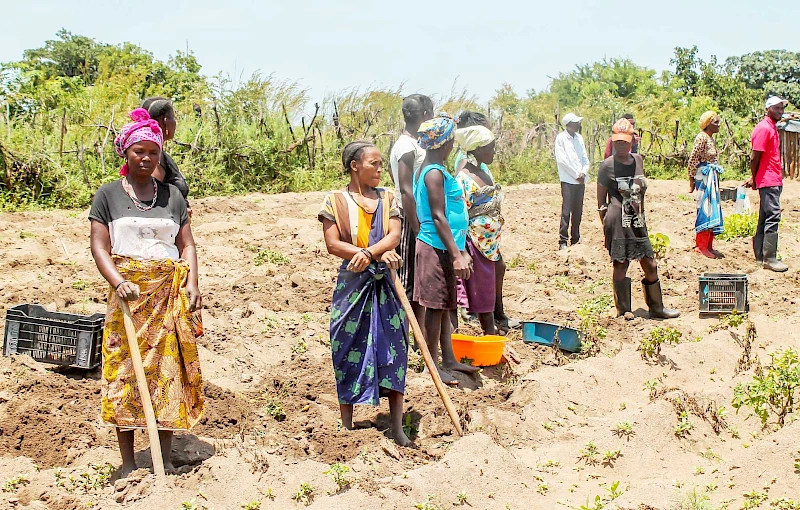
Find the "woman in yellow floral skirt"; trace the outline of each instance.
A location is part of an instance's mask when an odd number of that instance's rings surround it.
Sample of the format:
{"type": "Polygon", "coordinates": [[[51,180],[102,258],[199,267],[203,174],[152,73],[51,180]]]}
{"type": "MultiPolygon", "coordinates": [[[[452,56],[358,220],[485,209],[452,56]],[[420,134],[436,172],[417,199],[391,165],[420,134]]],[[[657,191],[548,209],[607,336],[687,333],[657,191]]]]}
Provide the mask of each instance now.
{"type": "Polygon", "coordinates": [[[151,176],[161,156],[163,137],[159,124],[150,118],[147,110],[137,109],[131,113],[132,122],[124,126],[115,140],[115,149],[126,161],[120,171],[122,179],[103,185],[96,193],[89,216],[91,223],[91,250],[98,269],[111,286],[109,294],[103,345],[102,418],[105,423],[116,426],[122,461],[123,477],[137,468],[134,456],[134,429],[147,427],[136,381],[119,303],[120,298],[129,303],[157,422],[165,470],[172,471],[171,455],[172,435],[175,430],[190,430],[199,420],[203,411],[202,382],[196,340],[203,332],[200,318],[201,298],[198,286],[198,263],[185,200],[177,188],[157,181],[151,176]]]}

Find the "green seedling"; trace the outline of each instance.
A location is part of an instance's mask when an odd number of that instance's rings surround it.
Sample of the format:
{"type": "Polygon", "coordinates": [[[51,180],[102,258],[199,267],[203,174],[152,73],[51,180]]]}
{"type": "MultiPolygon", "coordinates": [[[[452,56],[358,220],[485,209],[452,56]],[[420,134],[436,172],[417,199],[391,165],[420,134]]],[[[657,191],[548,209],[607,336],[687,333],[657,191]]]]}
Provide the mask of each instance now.
{"type": "Polygon", "coordinates": [[[542,495],[546,495],[549,490],[548,484],[544,482],[543,482],[538,485],[537,492],[542,495]]]}
{"type": "Polygon", "coordinates": [[[743,510],[749,510],[760,507],[768,498],[767,492],[760,492],[754,489],[749,492],[743,494],[744,500],[743,510]]]}
{"type": "Polygon", "coordinates": [[[632,422],[627,421],[617,423],[612,429],[611,429],[613,433],[619,437],[623,436],[628,437],[635,435],[635,433],[632,422]]]}
{"type": "Polygon", "coordinates": [[[670,244],[671,244],[669,237],[665,234],[661,233],[650,233],[649,238],[650,242],[657,259],[661,259],[665,258],[668,253],[670,244]]]}
{"type": "Polygon", "coordinates": [[[88,285],[86,281],[79,279],[77,279],[72,282],[71,286],[73,289],[81,291],[87,289],[88,285]]]}
{"type": "Polygon", "coordinates": [[[611,486],[605,489],[608,491],[610,500],[613,501],[615,500],[624,494],[625,490],[619,490],[620,482],[621,481],[617,480],[612,482],[611,486]]]}
{"type": "Polygon", "coordinates": [[[622,456],[621,451],[620,449],[615,450],[605,451],[603,459],[603,464],[610,465],[608,466],[613,466],[614,462],[620,457],[622,456]]]}
{"type": "Polygon", "coordinates": [[[7,480],[2,487],[2,492],[14,492],[21,486],[26,485],[30,483],[25,475],[20,474],[12,478],[7,480]]]}
{"type": "Polygon", "coordinates": [[[464,491],[460,491],[457,495],[457,504],[462,506],[468,503],[468,496],[466,492],[464,491]]]}
{"type": "Polygon", "coordinates": [[[59,468],[55,471],[56,485],[63,488],[70,493],[76,492],[89,493],[89,492],[102,489],[110,485],[110,479],[115,469],[112,464],[108,463],[102,464],[89,464],[89,471],[85,471],[77,476],[71,475],[67,479],[59,468]]]}
{"type": "Polygon", "coordinates": [[[417,510],[441,510],[434,502],[434,497],[429,494],[424,502],[415,504],[414,507],[417,510]]]}
{"type": "Polygon", "coordinates": [[[181,504],[181,510],[200,510],[200,508],[198,505],[195,500],[191,500],[187,501],[183,501],[181,504]]]}
{"type": "Polygon", "coordinates": [[[775,500],[770,503],[770,508],[776,510],[800,510],[800,500],[795,500],[782,497],[776,500],[775,500]]]}
{"type": "Polygon", "coordinates": [[[240,506],[244,510],[260,510],[261,508],[261,503],[258,501],[253,501],[251,502],[245,503],[240,506]]]}
{"type": "Polygon", "coordinates": [[[707,459],[708,460],[717,462],[721,462],[721,457],[717,454],[710,448],[708,448],[705,452],[701,453],[702,457],[707,459]]]}
{"type": "Polygon", "coordinates": [[[277,251],[267,248],[263,248],[258,250],[258,251],[254,257],[254,265],[259,266],[265,263],[271,263],[277,265],[287,265],[291,262],[289,258],[277,251]]]}
{"type": "Polygon", "coordinates": [[[649,391],[649,397],[651,401],[658,395],[658,388],[661,381],[654,379],[653,380],[649,380],[644,383],[644,389],[649,391]]]}
{"type": "Polygon", "coordinates": [[[313,502],[315,490],[309,483],[305,482],[301,482],[300,486],[298,490],[292,497],[292,499],[307,506],[313,502]]]}
{"type": "Polygon", "coordinates": [[[677,344],[682,335],[679,331],[673,328],[665,327],[658,327],[651,331],[649,335],[640,339],[639,347],[636,349],[640,351],[642,359],[647,360],[653,360],[657,358],[660,353],[662,344],[677,344]]]}
{"type": "Polygon", "coordinates": [[[598,464],[599,460],[598,459],[599,451],[594,441],[590,441],[585,448],[581,450],[578,456],[579,460],[583,460],[587,465],[594,465],[598,464]]]}
{"type": "Polygon", "coordinates": [[[569,278],[566,276],[557,276],[555,279],[555,288],[569,293],[574,294],[576,291],[575,287],[569,282],[569,278]]]}
{"type": "Polygon", "coordinates": [[[403,426],[403,430],[405,434],[408,438],[415,436],[418,432],[417,428],[413,422],[413,418],[411,414],[406,414],[404,420],[403,426]]]}
{"type": "Polygon", "coordinates": [[[718,485],[717,483],[712,481],[705,485],[705,491],[709,493],[714,491],[718,489],[718,485]]]}
{"type": "Polygon", "coordinates": [[[350,471],[350,468],[344,464],[340,463],[331,464],[330,467],[324,474],[331,475],[338,488],[338,493],[350,487],[350,481],[346,478],[346,474],[350,471]]]}
{"type": "Polygon", "coordinates": [[[588,497],[585,505],[580,505],[579,510],[602,510],[605,508],[605,504],[602,499],[598,494],[594,499],[592,503],[590,503],[588,497]]]}
{"type": "Polygon", "coordinates": [[[693,427],[693,426],[689,420],[689,414],[685,411],[681,411],[678,423],[675,427],[674,432],[676,437],[682,438],[689,434],[693,427]]]}
{"type": "Polygon", "coordinates": [[[524,263],[524,259],[518,254],[517,253],[507,264],[507,268],[511,269],[521,267],[524,263]]]}
{"type": "Polygon", "coordinates": [[[267,405],[265,409],[267,413],[275,419],[275,420],[280,422],[285,420],[287,416],[285,412],[281,402],[273,398],[267,405]]]}
{"type": "Polygon", "coordinates": [[[301,355],[307,352],[308,348],[307,344],[304,339],[300,339],[295,343],[297,344],[293,345],[291,349],[293,353],[298,354],[296,355],[301,355]]]}
{"type": "Polygon", "coordinates": [[[588,300],[582,303],[576,312],[582,317],[591,314],[600,315],[606,312],[613,303],[613,297],[607,293],[588,300]]]}

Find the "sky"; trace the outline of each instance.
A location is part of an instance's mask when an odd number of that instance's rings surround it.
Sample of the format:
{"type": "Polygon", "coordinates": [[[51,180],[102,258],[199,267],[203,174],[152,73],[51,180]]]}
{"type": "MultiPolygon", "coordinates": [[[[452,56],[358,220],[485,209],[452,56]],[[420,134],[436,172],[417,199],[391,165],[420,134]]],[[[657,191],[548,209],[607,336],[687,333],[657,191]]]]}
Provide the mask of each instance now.
{"type": "Polygon", "coordinates": [[[61,28],[108,43],[134,42],[164,60],[177,50],[193,50],[207,75],[223,73],[246,78],[255,72],[298,83],[309,90],[312,101],[321,100],[329,93],[352,88],[388,87],[440,97],[465,89],[484,103],[506,82],[519,93],[547,88],[549,77],[604,58],[621,57],[660,71],[668,68],[674,47],[698,45],[702,59],[714,54],[720,59],[766,49],[800,50],[800,30],[791,30],[800,9],[794,2],[757,2],[753,0],[693,0],[606,2],[582,0],[521,1],[397,2],[350,0],[265,0],[182,0],[167,2],[119,2],[91,0],[0,0],[5,20],[0,35],[0,62],[20,59],[25,49],[40,47],[61,28]]]}

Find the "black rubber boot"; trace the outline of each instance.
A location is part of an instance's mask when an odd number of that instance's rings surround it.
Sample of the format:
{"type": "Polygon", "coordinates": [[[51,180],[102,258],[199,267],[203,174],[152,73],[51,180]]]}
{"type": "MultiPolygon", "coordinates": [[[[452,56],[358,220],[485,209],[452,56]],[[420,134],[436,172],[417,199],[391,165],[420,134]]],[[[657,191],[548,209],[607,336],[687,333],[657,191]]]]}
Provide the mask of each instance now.
{"type": "Polygon", "coordinates": [[[614,291],[614,299],[617,312],[617,317],[623,316],[627,313],[632,312],[632,302],[631,291],[632,283],[630,278],[626,278],[621,281],[613,281],[614,291]]]}
{"type": "Polygon", "coordinates": [[[665,308],[663,304],[663,298],[660,280],[656,280],[655,282],[648,284],[643,278],[642,282],[646,304],[648,306],[651,318],[661,318],[665,319],[676,318],[680,316],[680,310],[665,308]]]}
{"type": "Polygon", "coordinates": [[[764,235],[755,234],[753,238],[753,249],[755,257],[757,263],[762,264],[763,262],[763,255],[764,235]]]}
{"type": "Polygon", "coordinates": [[[768,233],[764,235],[763,250],[763,262],[762,266],[764,269],[768,269],[775,272],[785,272],[788,270],[788,266],[777,259],[778,233],[768,233]]]}

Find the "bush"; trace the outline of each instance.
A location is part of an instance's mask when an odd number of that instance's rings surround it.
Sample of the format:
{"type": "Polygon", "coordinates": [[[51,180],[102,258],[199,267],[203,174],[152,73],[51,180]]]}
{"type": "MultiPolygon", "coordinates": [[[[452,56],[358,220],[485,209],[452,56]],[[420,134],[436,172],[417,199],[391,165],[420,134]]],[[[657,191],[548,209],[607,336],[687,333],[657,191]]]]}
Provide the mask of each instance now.
{"type": "Polygon", "coordinates": [[[749,407],[760,419],[765,427],[771,416],[775,417],[779,426],[784,426],[786,417],[794,412],[796,403],[800,397],[800,360],[797,353],[793,348],[781,353],[771,353],[771,363],[762,370],[758,370],[752,382],[737,385],[734,391],[733,407],[738,410],[744,406],[749,407]]]}
{"type": "Polygon", "coordinates": [[[654,252],[657,259],[663,259],[667,254],[669,250],[670,243],[670,239],[666,234],[660,233],[653,233],[649,235],[649,239],[654,252]]]}
{"type": "Polygon", "coordinates": [[[752,214],[734,214],[724,219],[724,229],[723,233],[719,235],[719,239],[727,241],[741,237],[752,237],[756,231],[758,220],[758,215],[754,213],[752,214]]]}

